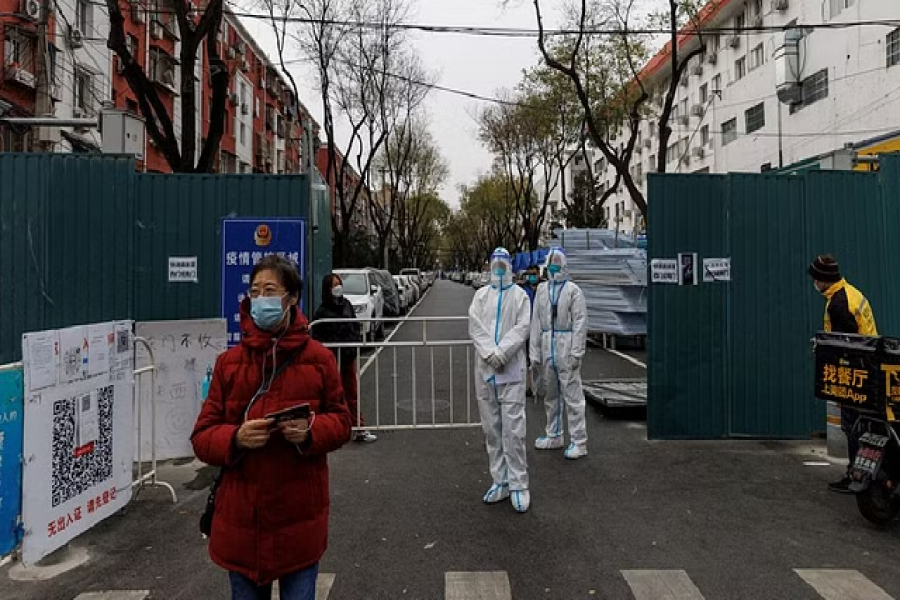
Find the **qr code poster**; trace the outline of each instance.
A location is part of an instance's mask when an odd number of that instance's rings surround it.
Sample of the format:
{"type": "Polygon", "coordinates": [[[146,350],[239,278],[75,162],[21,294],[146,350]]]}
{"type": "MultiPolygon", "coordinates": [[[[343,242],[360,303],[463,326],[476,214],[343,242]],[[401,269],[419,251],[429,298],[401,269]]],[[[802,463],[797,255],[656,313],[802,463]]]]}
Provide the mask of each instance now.
{"type": "MultiPolygon", "coordinates": [[[[118,381],[111,371],[90,377],[88,368],[83,379],[66,383],[64,374],[57,385],[26,395],[25,406],[24,464],[22,486],[22,515],[25,533],[22,545],[22,556],[24,564],[33,564],[125,506],[131,498],[133,443],[133,384],[130,376],[118,381]]],[[[25,372],[30,368],[26,361],[25,372]]]]}

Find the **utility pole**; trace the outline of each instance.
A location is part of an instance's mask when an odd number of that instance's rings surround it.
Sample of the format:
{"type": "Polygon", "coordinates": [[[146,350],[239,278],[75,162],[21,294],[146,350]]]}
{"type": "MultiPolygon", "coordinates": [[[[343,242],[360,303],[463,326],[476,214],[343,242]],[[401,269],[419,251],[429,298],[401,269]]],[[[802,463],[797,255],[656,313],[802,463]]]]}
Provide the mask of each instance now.
{"type": "MultiPolygon", "coordinates": [[[[388,224],[388,230],[384,245],[383,257],[384,269],[389,271],[389,250],[391,234],[391,230],[393,227],[393,212],[388,212],[390,220],[388,224]]],[[[385,173],[389,170],[383,167],[378,169],[381,174],[381,188],[380,193],[382,205],[382,210],[386,210],[388,202],[392,203],[393,189],[386,196],[385,187],[385,173]]]]}
{"type": "MultiPolygon", "coordinates": [[[[50,5],[48,0],[40,0],[40,14],[37,35],[37,46],[35,50],[35,77],[36,81],[35,116],[44,117],[51,114],[50,83],[50,77],[48,43],[50,5]]],[[[46,143],[43,139],[39,139],[37,145],[41,151],[47,151],[50,144],[46,143]]]]}
{"type": "MultiPolygon", "coordinates": [[[[315,167],[312,120],[311,115],[304,115],[304,128],[306,152],[306,166],[307,180],[306,184],[307,202],[306,251],[306,273],[305,273],[308,304],[305,312],[310,315],[314,308],[315,300],[314,296],[316,286],[309,284],[312,280],[314,262],[313,257],[313,230],[317,225],[313,218],[315,209],[314,188],[314,181],[315,167]]],[[[295,112],[299,117],[299,109],[295,112]]],[[[295,100],[299,106],[299,101],[295,100]]]]}

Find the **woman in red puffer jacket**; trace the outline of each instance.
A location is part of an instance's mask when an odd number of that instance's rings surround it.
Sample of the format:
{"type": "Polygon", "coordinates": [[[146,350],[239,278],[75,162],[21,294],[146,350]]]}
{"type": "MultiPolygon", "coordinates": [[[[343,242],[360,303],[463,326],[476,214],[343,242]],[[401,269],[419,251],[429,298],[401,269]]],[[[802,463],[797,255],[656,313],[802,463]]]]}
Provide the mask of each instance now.
{"type": "Polygon", "coordinates": [[[327,546],[329,495],[327,453],[336,450],[351,438],[350,414],[343,396],[340,375],[333,354],[308,335],[307,321],[297,307],[302,284],[293,264],[276,255],[263,258],[252,270],[250,296],[240,305],[242,342],[218,357],[210,389],[191,437],[196,456],[207,464],[224,467],[216,497],[209,547],[212,560],[229,572],[234,598],[271,598],[271,583],[279,579],[281,599],[305,600],[314,598],[318,564],[327,546]],[[265,415],[308,403],[311,417],[276,423],[265,415]],[[290,362],[273,380],[274,371],[286,361],[290,362]]]}

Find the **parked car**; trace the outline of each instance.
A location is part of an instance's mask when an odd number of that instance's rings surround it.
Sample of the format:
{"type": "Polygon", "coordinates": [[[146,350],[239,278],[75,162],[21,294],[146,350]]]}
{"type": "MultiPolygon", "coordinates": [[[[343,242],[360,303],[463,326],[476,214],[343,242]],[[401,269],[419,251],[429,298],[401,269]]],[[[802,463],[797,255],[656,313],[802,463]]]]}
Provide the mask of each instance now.
{"type": "Polygon", "coordinates": [[[420,289],[420,293],[424,293],[425,289],[426,289],[424,283],[420,269],[416,268],[406,268],[401,270],[399,274],[409,276],[413,281],[420,289]]]}
{"type": "Polygon", "coordinates": [[[384,315],[390,317],[397,317],[401,316],[399,294],[394,281],[389,271],[380,269],[370,269],[376,284],[381,287],[384,298],[384,315]]]}
{"type": "MultiPolygon", "coordinates": [[[[375,281],[370,269],[342,269],[334,271],[342,278],[344,296],[351,302],[358,318],[382,319],[384,312],[384,296],[381,288],[375,281]]],[[[384,323],[380,321],[372,321],[363,324],[362,328],[363,334],[367,339],[384,336],[384,323]]]]}
{"type": "Polygon", "coordinates": [[[420,299],[421,295],[421,291],[419,287],[412,277],[405,275],[400,275],[399,277],[404,280],[404,281],[409,288],[411,295],[411,305],[414,305],[420,299]]]}
{"type": "Polygon", "coordinates": [[[393,279],[398,290],[398,297],[400,302],[401,312],[402,314],[406,314],[413,304],[412,299],[412,291],[408,283],[407,283],[398,275],[394,275],[393,279]]]}

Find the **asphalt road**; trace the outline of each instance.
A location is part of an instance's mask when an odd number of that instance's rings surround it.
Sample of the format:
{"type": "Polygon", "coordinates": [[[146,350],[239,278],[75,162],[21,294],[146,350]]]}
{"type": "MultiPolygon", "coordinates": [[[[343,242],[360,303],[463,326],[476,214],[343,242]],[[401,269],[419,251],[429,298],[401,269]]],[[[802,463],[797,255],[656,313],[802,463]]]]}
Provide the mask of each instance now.
{"type": "MultiPolygon", "coordinates": [[[[868,526],[857,513],[853,497],[828,494],[824,484],[841,473],[840,466],[805,466],[804,461],[822,461],[822,448],[811,443],[755,442],[647,442],[644,424],[588,408],[589,456],[576,462],[565,461],[560,451],[529,454],[533,509],[520,516],[507,503],[486,507],[480,499],[490,483],[479,429],[381,432],[375,444],[351,444],[330,457],[332,490],[330,546],[321,566],[331,599],[447,599],[447,572],[495,572],[510,585],[512,599],[655,598],[750,600],[874,599],[900,598],[900,529],[881,531],[868,526]],[[837,577],[853,583],[862,593],[816,591],[804,578],[816,582],[829,579],[833,569],[846,569],[837,577]],[[670,590],[642,592],[655,579],[670,590]],[[883,596],[867,592],[863,586],[880,586],[883,596]],[[677,579],[682,595],[670,591],[677,579]]],[[[226,575],[211,564],[195,526],[212,472],[194,463],[167,468],[163,474],[179,489],[179,504],[172,505],[162,490],[146,490],[124,515],[113,517],[75,542],[92,554],[89,563],[48,581],[23,583],[10,580],[0,570],[0,599],[70,600],[83,592],[98,590],[148,590],[153,599],[228,598],[226,575]]],[[[438,282],[413,315],[465,314],[472,291],[444,280],[438,282]]],[[[633,377],[637,367],[597,348],[591,350],[584,366],[603,376],[633,377]]],[[[529,441],[539,435],[544,414],[529,400],[528,419],[529,441]]],[[[417,385],[430,375],[430,367],[416,361],[417,385]]],[[[417,334],[410,322],[400,328],[393,341],[417,334]]],[[[463,595],[459,598],[503,598],[499,595],[463,595]]],[[[461,335],[448,324],[447,339],[461,335]]],[[[399,362],[401,372],[413,364],[399,362]]]]}

